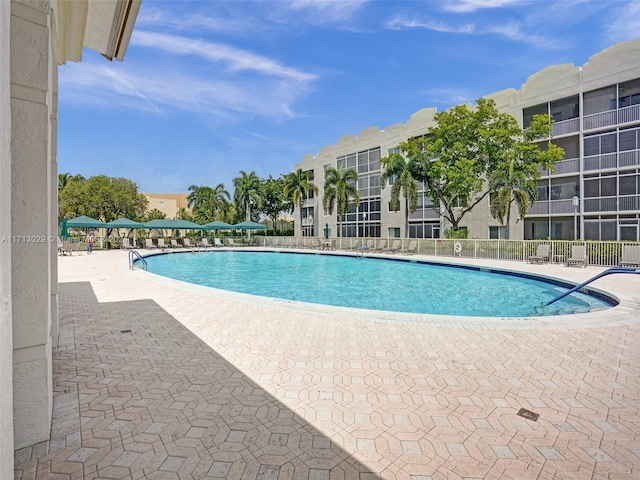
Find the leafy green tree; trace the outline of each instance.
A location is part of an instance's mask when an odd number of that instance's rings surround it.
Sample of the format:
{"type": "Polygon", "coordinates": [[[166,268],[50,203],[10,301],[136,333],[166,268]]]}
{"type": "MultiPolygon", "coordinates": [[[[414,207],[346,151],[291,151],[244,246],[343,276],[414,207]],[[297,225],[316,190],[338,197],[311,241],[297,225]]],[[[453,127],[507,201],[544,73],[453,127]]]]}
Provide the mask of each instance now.
{"type": "Polygon", "coordinates": [[[290,205],[285,196],[285,179],[281,178],[274,179],[270,174],[269,177],[263,181],[263,188],[264,194],[263,199],[262,212],[271,219],[274,230],[277,230],[277,226],[279,217],[282,212],[290,210],[290,205]]]}
{"type": "Polygon", "coordinates": [[[186,208],[185,207],[181,207],[177,215],[177,219],[180,219],[189,221],[193,222],[194,221],[194,217],[192,213],[186,208]]]}
{"type": "MultiPolygon", "coordinates": [[[[481,98],[473,110],[464,104],[436,114],[434,126],[430,127],[427,135],[407,140],[398,146],[409,162],[410,171],[415,179],[424,183],[425,190],[452,226],[452,230],[458,230],[461,219],[488,195],[497,182],[491,181],[486,185],[488,177],[500,168],[504,169],[511,159],[523,158],[532,167],[551,168],[558,157],[556,148],[551,147],[545,152],[541,151],[539,144],[519,126],[515,118],[508,114],[498,112],[494,100],[481,98]]],[[[548,134],[540,136],[544,129],[536,132],[536,138],[550,138],[551,122],[547,120],[546,127],[548,134]]]]}
{"type": "Polygon", "coordinates": [[[330,167],[325,171],[325,177],[323,203],[323,207],[328,210],[331,215],[335,206],[338,217],[338,236],[341,236],[340,220],[348,211],[350,202],[353,200],[357,208],[360,203],[360,199],[356,184],[358,177],[357,172],[352,169],[343,170],[330,167]]]}
{"type": "Polygon", "coordinates": [[[312,172],[304,171],[300,168],[284,176],[284,196],[290,201],[292,205],[297,205],[299,210],[300,218],[300,226],[302,226],[302,216],[303,202],[307,199],[310,192],[318,193],[318,187],[311,182],[311,176],[312,172]]]}
{"type": "Polygon", "coordinates": [[[60,214],[72,213],[76,216],[85,215],[107,222],[114,220],[121,217],[125,217],[135,220],[142,217],[148,206],[148,202],[145,196],[139,193],[137,185],[129,179],[110,177],[103,175],[98,175],[83,181],[69,181],[59,194],[59,210],[60,214]]]}
{"type": "Polygon", "coordinates": [[[193,185],[189,186],[190,193],[188,199],[188,204],[194,213],[194,218],[201,223],[207,223],[215,220],[218,215],[222,215],[225,210],[227,210],[230,200],[230,195],[221,182],[214,188],[207,186],[199,186],[193,185]]]}
{"type": "Polygon", "coordinates": [[[405,207],[405,237],[409,237],[409,214],[415,212],[417,208],[418,194],[417,182],[414,178],[409,168],[409,163],[398,153],[394,152],[380,160],[384,170],[381,176],[381,188],[386,188],[387,183],[391,177],[395,177],[395,180],[391,186],[391,193],[390,206],[393,211],[398,211],[400,208],[400,195],[403,195],[405,207]]]}
{"type": "Polygon", "coordinates": [[[237,213],[245,212],[245,220],[253,220],[252,215],[261,209],[264,195],[263,184],[261,180],[253,170],[249,175],[244,171],[240,171],[240,177],[233,178],[234,190],[234,198],[237,208],[237,213]]]}

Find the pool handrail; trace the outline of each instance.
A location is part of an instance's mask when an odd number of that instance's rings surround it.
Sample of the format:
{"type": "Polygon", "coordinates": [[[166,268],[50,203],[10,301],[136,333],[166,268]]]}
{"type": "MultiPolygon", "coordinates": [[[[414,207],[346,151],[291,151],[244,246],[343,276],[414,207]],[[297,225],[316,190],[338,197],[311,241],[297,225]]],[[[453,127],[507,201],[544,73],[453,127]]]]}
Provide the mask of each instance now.
{"type": "Polygon", "coordinates": [[[136,259],[140,260],[142,264],[142,268],[143,270],[147,270],[147,265],[148,267],[147,261],[135,250],[130,250],[128,254],[129,262],[129,267],[132,271],[134,268],[134,264],[136,259]]]}
{"type": "Polygon", "coordinates": [[[592,282],[604,276],[612,274],[627,274],[640,274],[640,268],[620,267],[612,267],[592,277],[586,281],[576,286],[564,293],[550,301],[543,304],[543,306],[549,306],[557,301],[582,288],[592,282]]]}

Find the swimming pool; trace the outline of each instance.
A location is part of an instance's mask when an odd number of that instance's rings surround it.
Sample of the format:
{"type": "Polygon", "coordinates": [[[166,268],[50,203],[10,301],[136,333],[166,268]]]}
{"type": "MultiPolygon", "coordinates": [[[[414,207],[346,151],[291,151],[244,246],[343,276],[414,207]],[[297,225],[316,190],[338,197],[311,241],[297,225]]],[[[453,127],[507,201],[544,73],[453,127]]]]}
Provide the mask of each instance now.
{"type": "Polygon", "coordinates": [[[204,286],[261,296],[329,305],[377,310],[464,316],[505,317],[522,317],[580,313],[611,307],[611,303],[592,296],[578,293],[571,295],[549,307],[541,308],[541,304],[554,298],[573,286],[567,282],[543,280],[521,273],[412,261],[407,261],[325,254],[313,254],[286,252],[215,251],[211,252],[166,254],[147,256],[148,271],[171,278],[204,286]]]}

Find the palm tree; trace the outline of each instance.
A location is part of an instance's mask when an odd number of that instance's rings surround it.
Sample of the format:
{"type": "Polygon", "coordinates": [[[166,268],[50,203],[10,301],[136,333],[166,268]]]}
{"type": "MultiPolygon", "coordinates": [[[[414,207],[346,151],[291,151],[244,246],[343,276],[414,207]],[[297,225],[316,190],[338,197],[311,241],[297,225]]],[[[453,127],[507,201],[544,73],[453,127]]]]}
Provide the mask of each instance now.
{"type": "Polygon", "coordinates": [[[515,168],[515,161],[511,159],[507,169],[495,172],[490,181],[491,188],[490,201],[490,214],[504,226],[506,218],[505,238],[509,240],[509,229],[511,213],[511,206],[515,201],[518,211],[518,220],[522,220],[527,213],[530,206],[534,203],[537,198],[537,184],[535,180],[527,176],[524,171],[515,168]]]}
{"type": "Polygon", "coordinates": [[[344,216],[348,211],[351,198],[354,202],[357,208],[360,203],[360,199],[356,185],[358,176],[356,171],[352,169],[345,170],[329,167],[325,172],[325,177],[323,203],[324,208],[328,210],[331,215],[335,205],[338,218],[338,236],[340,236],[340,218],[344,216]]]}
{"type": "Polygon", "coordinates": [[[188,205],[192,210],[196,219],[205,223],[215,220],[218,213],[222,214],[227,210],[230,199],[230,195],[221,182],[214,188],[203,186],[192,185],[187,189],[191,192],[188,197],[188,205]]]}
{"type": "Polygon", "coordinates": [[[284,194],[285,198],[290,201],[295,205],[297,204],[300,212],[300,226],[302,229],[302,211],[303,201],[307,198],[310,191],[314,192],[316,195],[318,192],[318,187],[310,182],[311,171],[306,171],[306,172],[299,168],[294,172],[285,175],[284,194]]]}
{"type": "Polygon", "coordinates": [[[409,169],[409,163],[398,153],[391,153],[388,157],[382,158],[380,161],[384,167],[384,171],[381,176],[381,187],[384,189],[390,177],[396,177],[394,182],[391,187],[391,195],[390,204],[391,210],[396,211],[400,210],[400,202],[399,198],[401,194],[404,196],[405,204],[405,237],[408,238],[409,234],[409,213],[415,212],[417,208],[418,193],[417,182],[414,178],[409,169]]]}
{"type": "Polygon", "coordinates": [[[235,189],[234,192],[234,202],[246,212],[246,220],[251,220],[252,211],[252,207],[258,208],[262,205],[263,185],[261,180],[256,174],[254,170],[249,174],[241,170],[240,173],[241,176],[233,179],[235,189]]]}

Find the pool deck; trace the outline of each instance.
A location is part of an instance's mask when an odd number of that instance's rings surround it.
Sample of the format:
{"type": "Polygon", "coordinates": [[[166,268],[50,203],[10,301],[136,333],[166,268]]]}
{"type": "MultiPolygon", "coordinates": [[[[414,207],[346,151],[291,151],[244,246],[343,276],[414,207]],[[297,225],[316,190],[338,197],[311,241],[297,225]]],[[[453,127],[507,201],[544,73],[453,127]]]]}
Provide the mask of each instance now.
{"type": "MultiPolygon", "coordinates": [[[[259,298],[195,286],[127,268],[127,251],[101,251],[59,257],[59,343],[53,354],[54,410],[50,440],[15,452],[15,479],[140,479],[357,480],[568,479],[640,479],[640,275],[615,275],[599,279],[592,285],[622,299],[619,307],[588,314],[522,319],[446,317],[346,309],[259,298]],[[518,414],[522,408],[540,416],[536,419],[518,414]]],[[[530,272],[580,282],[605,269],[461,259],[463,263],[530,272]]],[[[412,256],[417,259],[455,262],[455,259],[412,256]]],[[[373,285],[372,296],[377,288],[392,289],[394,285],[373,285]]]]}

